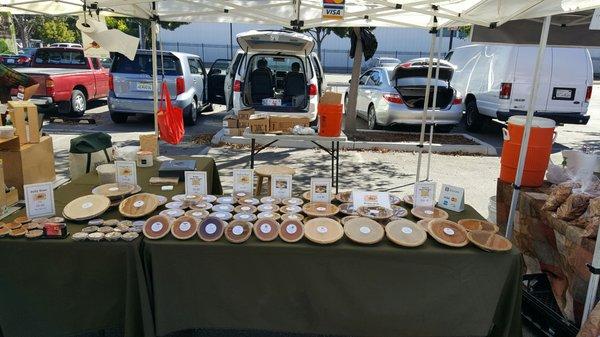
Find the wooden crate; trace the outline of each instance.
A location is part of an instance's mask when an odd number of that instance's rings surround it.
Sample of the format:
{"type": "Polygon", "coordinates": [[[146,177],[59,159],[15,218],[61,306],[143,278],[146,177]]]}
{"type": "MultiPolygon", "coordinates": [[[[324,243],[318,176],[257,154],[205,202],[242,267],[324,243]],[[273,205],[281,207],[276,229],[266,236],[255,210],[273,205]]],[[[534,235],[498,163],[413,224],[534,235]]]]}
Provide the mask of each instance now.
{"type": "Polygon", "coordinates": [[[40,143],[40,119],[38,113],[37,106],[31,102],[25,101],[8,101],[8,110],[10,118],[16,131],[17,136],[21,145],[29,143],[40,143]]]}

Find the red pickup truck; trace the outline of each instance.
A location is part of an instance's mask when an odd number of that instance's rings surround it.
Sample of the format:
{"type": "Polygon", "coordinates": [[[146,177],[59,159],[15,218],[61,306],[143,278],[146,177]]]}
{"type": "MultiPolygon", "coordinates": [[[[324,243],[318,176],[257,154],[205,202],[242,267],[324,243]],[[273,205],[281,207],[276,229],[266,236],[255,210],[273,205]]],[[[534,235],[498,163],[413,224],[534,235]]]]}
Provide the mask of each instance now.
{"type": "Polygon", "coordinates": [[[104,67],[99,59],[85,57],[82,48],[39,48],[33,56],[28,68],[14,68],[20,72],[29,75],[39,83],[39,87],[31,99],[33,103],[43,108],[58,107],[58,112],[80,117],[85,113],[88,101],[106,97],[109,89],[109,69],[104,67]]]}

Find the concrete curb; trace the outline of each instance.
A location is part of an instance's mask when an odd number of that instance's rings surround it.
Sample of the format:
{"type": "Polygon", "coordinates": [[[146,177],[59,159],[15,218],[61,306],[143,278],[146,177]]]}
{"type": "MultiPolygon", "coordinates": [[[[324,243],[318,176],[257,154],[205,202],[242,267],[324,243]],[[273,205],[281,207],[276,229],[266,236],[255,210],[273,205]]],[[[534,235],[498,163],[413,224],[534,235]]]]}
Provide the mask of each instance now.
{"type": "MultiPolygon", "coordinates": [[[[494,147],[476,138],[466,134],[458,134],[479,144],[477,145],[437,144],[432,144],[432,153],[457,153],[474,154],[490,156],[496,156],[497,152],[494,147]]],[[[378,142],[356,141],[347,141],[345,142],[340,142],[340,148],[348,150],[386,150],[406,152],[418,152],[419,148],[417,142],[378,142]]],[[[223,130],[221,130],[213,136],[211,143],[217,145],[221,143],[243,145],[250,145],[250,140],[244,138],[240,136],[227,136],[223,135],[223,130]]],[[[316,146],[310,142],[278,141],[275,146],[279,147],[302,148],[316,148],[316,146]]],[[[424,150],[429,149],[426,144],[424,150]]],[[[321,142],[327,147],[326,142],[321,142]]],[[[258,142],[260,145],[265,143],[258,142]]]]}

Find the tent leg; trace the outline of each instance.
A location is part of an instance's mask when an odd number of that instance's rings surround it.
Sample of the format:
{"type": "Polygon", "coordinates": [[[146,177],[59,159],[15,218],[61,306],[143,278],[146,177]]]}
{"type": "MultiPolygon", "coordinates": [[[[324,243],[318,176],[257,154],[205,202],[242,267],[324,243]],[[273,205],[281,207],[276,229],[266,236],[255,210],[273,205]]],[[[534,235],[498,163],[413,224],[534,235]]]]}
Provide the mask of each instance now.
{"type": "Polygon", "coordinates": [[[437,103],[438,86],[440,69],[441,49],[442,40],[441,35],[438,39],[437,54],[437,59],[435,80],[434,87],[434,95],[432,103],[433,110],[432,112],[430,129],[429,138],[428,155],[427,162],[427,169],[426,180],[429,181],[430,177],[431,158],[432,150],[432,145],[434,129],[435,121],[435,114],[437,103]]]}
{"type": "Polygon", "coordinates": [[[153,97],[154,119],[154,126],[155,134],[158,138],[159,133],[158,130],[158,121],[157,117],[158,107],[158,86],[157,61],[157,24],[155,21],[151,21],[151,39],[152,51],[151,55],[152,65],[152,79],[153,97]]]}
{"type": "Polygon", "coordinates": [[[356,118],[357,114],[356,109],[357,102],[358,84],[361,70],[362,54],[362,42],[360,36],[360,28],[354,26],[353,30],[357,38],[355,49],[351,80],[350,85],[348,96],[348,106],[346,107],[345,122],[345,130],[350,131],[356,131],[356,118]]]}
{"type": "Polygon", "coordinates": [[[436,39],[437,35],[432,32],[431,42],[430,46],[427,79],[425,91],[424,104],[422,116],[422,121],[420,134],[418,157],[416,180],[417,184],[420,180],[420,176],[422,160],[423,149],[425,137],[426,125],[427,113],[429,109],[429,101],[431,84],[432,74],[432,70],[434,51],[436,39]]]}
{"type": "MultiPolygon", "coordinates": [[[[600,280],[600,275],[592,273],[589,280],[588,287],[584,309],[581,322],[581,327],[586,322],[589,315],[595,304],[598,287],[598,284],[600,280]]],[[[596,242],[591,266],[595,268],[599,268],[600,264],[600,240],[597,239],[596,242]]]]}

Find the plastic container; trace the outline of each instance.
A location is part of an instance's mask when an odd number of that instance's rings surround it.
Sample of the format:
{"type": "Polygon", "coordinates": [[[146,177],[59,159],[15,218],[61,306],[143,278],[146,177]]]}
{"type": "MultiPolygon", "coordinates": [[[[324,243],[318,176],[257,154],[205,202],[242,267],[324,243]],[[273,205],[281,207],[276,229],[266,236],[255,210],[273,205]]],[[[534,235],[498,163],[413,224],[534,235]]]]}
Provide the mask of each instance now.
{"type": "Polygon", "coordinates": [[[14,136],[15,131],[14,127],[10,126],[0,126],[0,139],[4,139],[11,138],[14,136]]]}
{"type": "Polygon", "coordinates": [[[100,165],[95,169],[98,174],[101,185],[102,184],[116,183],[116,168],[114,164],[102,164],[104,165],[100,165]]]}
{"type": "MultiPolygon", "coordinates": [[[[548,165],[553,143],[556,137],[555,126],[555,121],[544,118],[534,117],[532,124],[528,147],[521,185],[525,187],[538,187],[542,185],[548,165]]],[[[508,128],[503,129],[504,140],[501,158],[501,163],[500,180],[510,183],[514,183],[517,169],[522,139],[525,127],[526,116],[511,116],[508,121],[508,128]]]]}
{"type": "Polygon", "coordinates": [[[338,137],[341,133],[342,125],[342,121],[343,113],[342,115],[343,105],[341,104],[329,104],[319,103],[318,106],[319,130],[319,136],[330,137],[338,137]]]}

